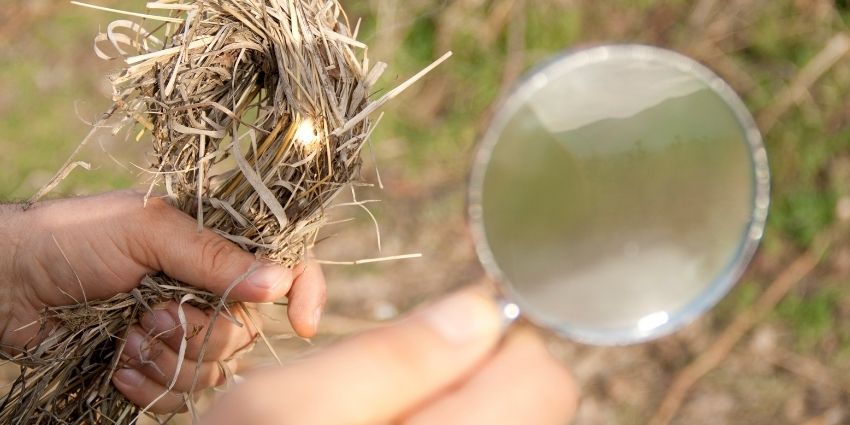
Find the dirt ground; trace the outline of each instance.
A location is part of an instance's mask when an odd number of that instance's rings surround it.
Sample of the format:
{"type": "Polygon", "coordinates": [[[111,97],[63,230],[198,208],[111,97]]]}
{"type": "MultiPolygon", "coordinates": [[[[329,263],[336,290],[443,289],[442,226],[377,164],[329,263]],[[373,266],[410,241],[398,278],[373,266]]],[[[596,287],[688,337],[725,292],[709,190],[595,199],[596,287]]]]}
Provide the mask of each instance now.
{"type": "MultiPolygon", "coordinates": [[[[773,171],[773,205],[765,240],[751,267],[734,291],[710,314],[680,332],[654,343],[622,348],[599,348],[552,340],[551,347],[575,373],[584,393],[576,424],[645,424],[659,412],[663,399],[682,400],[672,411],[673,424],[798,424],[815,425],[850,424],[850,102],[850,35],[848,2],[825,0],[407,0],[345,0],[353,17],[361,17],[371,57],[391,64],[380,87],[389,89],[448,49],[456,53],[451,62],[387,107],[387,115],[374,139],[376,157],[364,169],[363,181],[376,183],[378,169],[385,187],[359,190],[359,199],[381,199],[374,208],[384,249],[378,253],[375,226],[363,211],[339,209],[336,213],[357,221],[325,230],[328,237],[317,249],[317,256],[330,261],[422,252],[424,258],[366,266],[328,266],[329,302],[320,337],[311,343],[288,337],[282,311],[266,310],[278,351],[287,358],[390,319],[422,302],[482,278],[464,220],[465,179],[474,144],[487,122],[493,103],[533,64],[565,49],[600,42],[639,42],[678,49],[706,63],[729,81],[756,114],[765,137],[773,171]]],[[[0,199],[23,199],[45,182],[87,130],[85,123],[107,104],[109,92],[103,76],[111,67],[96,60],[90,46],[96,31],[113,17],[50,0],[5,0],[0,17],[0,199]]],[[[80,194],[134,186],[140,174],[118,166],[101,151],[101,146],[124,164],[138,162],[144,146],[105,138],[84,154],[96,169],[75,174],[59,189],[62,194],[80,194]]],[[[142,1],[103,1],[98,3],[139,10],[142,1]]],[[[252,359],[256,363],[268,362],[272,357],[260,346],[252,359]]]]}

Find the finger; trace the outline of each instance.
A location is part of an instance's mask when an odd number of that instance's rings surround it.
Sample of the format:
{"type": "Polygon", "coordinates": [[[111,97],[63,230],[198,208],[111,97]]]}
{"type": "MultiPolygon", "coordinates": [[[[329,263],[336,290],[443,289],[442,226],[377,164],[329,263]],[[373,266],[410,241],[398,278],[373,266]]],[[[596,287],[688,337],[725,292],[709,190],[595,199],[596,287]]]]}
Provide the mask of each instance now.
{"type": "Polygon", "coordinates": [[[206,425],[227,425],[235,423],[267,424],[294,423],[305,425],[327,425],[343,423],[350,425],[382,423],[387,422],[462,379],[491,352],[499,338],[501,319],[493,302],[480,292],[467,290],[450,297],[395,324],[350,339],[328,350],[316,353],[288,366],[257,373],[236,387],[235,391],[222,399],[206,416],[206,425]]]}
{"type": "Polygon", "coordinates": [[[430,404],[400,423],[407,425],[441,424],[446,425],[476,425],[480,424],[507,425],[535,424],[540,425],[561,425],[567,423],[575,414],[578,391],[571,376],[561,364],[551,356],[541,340],[530,330],[521,330],[510,335],[501,350],[473,376],[458,389],[430,404]]]}
{"type": "Polygon", "coordinates": [[[139,323],[149,336],[162,342],[178,353],[182,343],[186,343],[186,359],[198,360],[203,350],[203,361],[227,360],[235,354],[250,345],[259,332],[254,325],[261,325],[247,319],[241,307],[236,305],[230,307],[230,312],[236,315],[230,319],[225,311],[220,312],[211,324],[212,318],[209,313],[187,304],[168,303],[144,314],[139,323]],[[181,308],[185,319],[185,330],[181,321],[179,312],[181,308]],[[211,325],[212,331],[208,331],[211,325]]]}
{"type": "Polygon", "coordinates": [[[296,333],[302,337],[309,338],[316,334],[326,297],[326,283],[320,266],[317,262],[311,261],[296,268],[296,273],[300,273],[295,280],[288,297],[288,317],[296,333]]]}
{"type": "Polygon", "coordinates": [[[195,220],[160,199],[150,199],[147,206],[140,211],[141,219],[129,221],[127,225],[133,227],[134,242],[140,245],[136,247],[147,266],[157,271],[162,271],[169,276],[198,288],[206,289],[221,296],[230,290],[228,299],[251,302],[268,302],[284,297],[291,287],[293,276],[292,271],[279,265],[258,262],[253,255],[241,249],[236,245],[207,229],[199,232],[195,220]]]}
{"type": "MultiPolygon", "coordinates": [[[[128,334],[123,356],[126,360],[127,365],[133,367],[138,370],[151,380],[166,388],[180,392],[198,391],[207,388],[224,384],[227,376],[219,362],[205,362],[199,363],[193,360],[184,358],[180,359],[179,354],[163,343],[149,338],[140,327],[133,326],[128,334]],[[178,379],[173,379],[176,374],[178,379]]],[[[235,359],[223,364],[233,372],[236,365],[235,359]]]]}
{"type": "Polygon", "coordinates": [[[148,411],[159,414],[165,414],[185,411],[185,401],[183,395],[169,391],[164,387],[150,379],[136,369],[127,368],[117,370],[113,375],[112,382],[118,391],[134,404],[143,408],[149,406],[148,411]]]}

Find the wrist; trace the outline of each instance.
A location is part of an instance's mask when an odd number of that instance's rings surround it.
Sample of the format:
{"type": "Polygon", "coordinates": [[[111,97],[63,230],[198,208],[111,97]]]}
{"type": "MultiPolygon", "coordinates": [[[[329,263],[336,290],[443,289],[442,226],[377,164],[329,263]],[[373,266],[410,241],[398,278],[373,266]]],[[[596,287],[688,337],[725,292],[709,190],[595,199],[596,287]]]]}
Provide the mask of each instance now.
{"type": "Polygon", "coordinates": [[[0,339],[4,336],[10,317],[12,306],[12,293],[17,274],[15,265],[19,254],[18,251],[21,244],[20,230],[24,225],[22,221],[24,216],[22,207],[18,204],[0,204],[0,339]]]}

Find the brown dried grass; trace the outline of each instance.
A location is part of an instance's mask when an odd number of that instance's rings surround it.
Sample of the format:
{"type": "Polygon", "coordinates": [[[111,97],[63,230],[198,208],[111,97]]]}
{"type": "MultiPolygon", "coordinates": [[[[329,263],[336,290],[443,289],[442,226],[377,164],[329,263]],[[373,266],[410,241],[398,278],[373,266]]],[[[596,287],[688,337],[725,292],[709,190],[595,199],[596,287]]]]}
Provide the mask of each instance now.
{"type": "MultiPolygon", "coordinates": [[[[366,50],[337,0],[162,0],[148,4],[149,13],[122,12],[127,18],[115,21],[97,37],[95,51],[101,58],[121,64],[121,70],[111,77],[114,103],[95,127],[109,126],[117,133],[151,141],[149,197],[157,187],[164,188],[165,197],[186,213],[197,217],[199,228],[207,227],[261,258],[291,267],[302,261],[325,221],[325,211],[338,193],[356,180],[361,163],[360,154],[373,129],[370,114],[448,57],[449,53],[406,83],[377,100],[370,100],[370,90],[387,66],[381,63],[370,66],[366,50]]],[[[223,318],[238,322],[231,310],[242,306],[161,275],[147,276],[137,290],[105,300],[46,310],[41,325],[41,343],[9,358],[21,366],[21,374],[0,404],[0,422],[14,424],[122,424],[136,422],[147,410],[133,405],[111,386],[111,376],[121,365],[122,341],[129,327],[151,306],[172,301],[210,310],[214,320],[223,318]]],[[[80,163],[71,160],[32,201],[43,197],[80,163]]],[[[191,412],[196,411],[191,394],[184,395],[191,412]]],[[[187,323],[182,323],[185,336],[190,334],[187,323]]]]}

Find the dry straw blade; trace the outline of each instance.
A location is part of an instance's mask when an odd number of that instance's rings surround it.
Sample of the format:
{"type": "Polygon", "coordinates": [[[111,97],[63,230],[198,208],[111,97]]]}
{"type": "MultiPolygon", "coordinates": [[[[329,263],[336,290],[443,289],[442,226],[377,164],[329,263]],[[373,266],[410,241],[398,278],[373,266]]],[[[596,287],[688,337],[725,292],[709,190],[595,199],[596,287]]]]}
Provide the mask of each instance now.
{"type": "MultiPolygon", "coordinates": [[[[123,66],[112,78],[114,104],[94,128],[106,126],[151,141],[149,197],[162,190],[169,201],[204,225],[261,258],[291,267],[304,260],[325,220],[325,211],[337,194],[358,178],[361,150],[373,130],[370,114],[449,57],[450,53],[374,103],[367,95],[387,65],[367,66],[365,45],[356,40],[344,10],[337,0],[162,0],[148,3],[151,13],[128,12],[77,2],[73,4],[124,15],[97,38],[96,54],[123,66]]],[[[0,423],[85,424],[125,424],[134,422],[145,412],[122,397],[110,384],[112,373],[123,365],[120,359],[123,338],[139,316],[156,305],[169,301],[209,309],[216,319],[236,320],[227,298],[200,291],[162,275],[147,276],[137,290],[106,300],[89,300],[83,305],[46,309],[42,323],[42,342],[9,358],[21,366],[21,374],[0,405],[0,423]]],[[[35,203],[80,163],[71,159],[49,184],[30,201],[35,203]]],[[[416,256],[399,256],[358,262],[411,258],[416,256]]]]}

